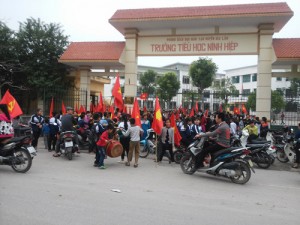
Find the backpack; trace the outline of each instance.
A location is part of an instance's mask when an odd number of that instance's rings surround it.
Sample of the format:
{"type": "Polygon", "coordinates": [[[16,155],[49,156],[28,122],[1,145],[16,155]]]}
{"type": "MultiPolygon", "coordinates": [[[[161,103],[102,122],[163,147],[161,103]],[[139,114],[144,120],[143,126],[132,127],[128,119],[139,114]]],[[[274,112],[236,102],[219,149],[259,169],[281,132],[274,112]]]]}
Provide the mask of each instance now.
{"type": "Polygon", "coordinates": [[[91,138],[97,142],[100,136],[105,130],[105,129],[99,122],[97,123],[92,126],[90,134],[91,134],[91,138]]]}

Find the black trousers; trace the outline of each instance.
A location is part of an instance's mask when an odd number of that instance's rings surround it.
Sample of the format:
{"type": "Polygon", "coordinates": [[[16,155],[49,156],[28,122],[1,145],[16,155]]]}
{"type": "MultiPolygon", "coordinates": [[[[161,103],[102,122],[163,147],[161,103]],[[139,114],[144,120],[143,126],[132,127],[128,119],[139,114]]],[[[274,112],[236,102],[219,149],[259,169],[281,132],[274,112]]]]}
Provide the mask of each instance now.
{"type": "MultiPolygon", "coordinates": [[[[196,159],[196,163],[195,164],[196,168],[202,167],[204,166],[203,163],[205,156],[209,153],[213,153],[218,151],[222,149],[225,149],[225,147],[220,145],[216,143],[215,143],[208,145],[209,146],[203,148],[201,152],[197,155],[196,159]]],[[[211,160],[213,160],[212,158],[211,160]]]]}
{"type": "Polygon", "coordinates": [[[126,152],[126,156],[128,157],[129,149],[130,137],[121,137],[120,139],[120,143],[121,143],[123,147],[123,151],[121,156],[121,160],[124,160],[125,156],[125,152],[126,152]]]}
{"type": "Polygon", "coordinates": [[[51,146],[52,146],[52,150],[55,150],[57,139],[57,138],[56,134],[50,134],[48,138],[48,150],[51,150],[51,146]]]}
{"type": "Polygon", "coordinates": [[[165,155],[167,149],[170,153],[170,159],[173,163],[174,161],[174,157],[172,144],[161,143],[161,151],[159,157],[158,156],[158,161],[162,161],[164,155],[165,155]]]}
{"type": "Polygon", "coordinates": [[[38,140],[41,134],[41,129],[33,129],[33,133],[32,146],[36,148],[38,144],[38,140]]]}

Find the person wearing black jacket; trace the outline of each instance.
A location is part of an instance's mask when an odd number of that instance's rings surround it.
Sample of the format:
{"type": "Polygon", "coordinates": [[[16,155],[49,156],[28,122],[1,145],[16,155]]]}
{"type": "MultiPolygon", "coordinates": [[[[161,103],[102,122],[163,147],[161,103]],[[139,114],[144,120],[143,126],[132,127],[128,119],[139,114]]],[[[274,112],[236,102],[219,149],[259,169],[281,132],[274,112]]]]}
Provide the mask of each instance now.
{"type": "Polygon", "coordinates": [[[30,120],[30,125],[32,129],[33,137],[32,142],[32,146],[35,148],[37,148],[38,142],[38,140],[41,134],[42,128],[42,126],[44,122],[44,117],[42,115],[42,111],[39,107],[36,111],[36,114],[32,115],[31,119],[30,120]]]}

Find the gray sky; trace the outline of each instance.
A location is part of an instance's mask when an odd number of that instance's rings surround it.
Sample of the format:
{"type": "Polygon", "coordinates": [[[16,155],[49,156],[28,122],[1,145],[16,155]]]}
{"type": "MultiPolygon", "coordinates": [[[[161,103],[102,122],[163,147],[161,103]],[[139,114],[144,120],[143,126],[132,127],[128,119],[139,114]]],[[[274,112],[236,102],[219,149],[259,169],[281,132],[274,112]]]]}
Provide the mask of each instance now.
{"type": "MultiPolygon", "coordinates": [[[[0,20],[6,23],[11,29],[18,30],[19,22],[24,22],[28,17],[38,18],[47,23],[59,23],[64,31],[65,35],[69,35],[69,41],[124,41],[123,37],[108,21],[117,9],[172,7],[193,6],[219,5],[230,4],[258,3],[281,2],[286,2],[294,12],[294,16],[279,33],[274,34],[274,38],[291,38],[296,37],[300,38],[300,0],[220,0],[161,0],[111,0],[109,1],[103,0],[13,0],[0,0],[0,20]]],[[[257,64],[257,56],[215,56],[211,57],[218,66],[220,72],[227,69],[257,64]]],[[[199,57],[184,57],[139,57],[139,65],[162,66],[177,62],[190,63],[199,57]]]]}

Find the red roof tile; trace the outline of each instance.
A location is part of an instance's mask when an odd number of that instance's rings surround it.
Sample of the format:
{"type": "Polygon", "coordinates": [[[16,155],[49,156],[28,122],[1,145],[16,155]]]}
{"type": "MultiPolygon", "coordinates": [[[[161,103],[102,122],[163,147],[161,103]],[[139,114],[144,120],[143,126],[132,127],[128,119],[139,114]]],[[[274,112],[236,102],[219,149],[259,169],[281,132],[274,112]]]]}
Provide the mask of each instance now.
{"type": "Polygon", "coordinates": [[[154,18],[170,18],[179,17],[184,18],[201,17],[230,16],[228,15],[261,14],[286,13],[294,14],[286,3],[282,2],[283,3],[274,3],[252,4],[231,5],[209,6],[187,7],[165,8],[157,8],[137,9],[133,9],[117,10],[110,20],[140,20],[154,18]]]}
{"type": "Polygon", "coordinates": [[[125,42],[72,42],[60,58],[60,60],[119,60],[120,57],[123,51],[125,46],[125,42]]]}
{"type": "Polygon", "coordinates": [[[273,47],[277,58],[300,58],[300,38],[288,38],[284,39],[273,39],[273,47]]]}

